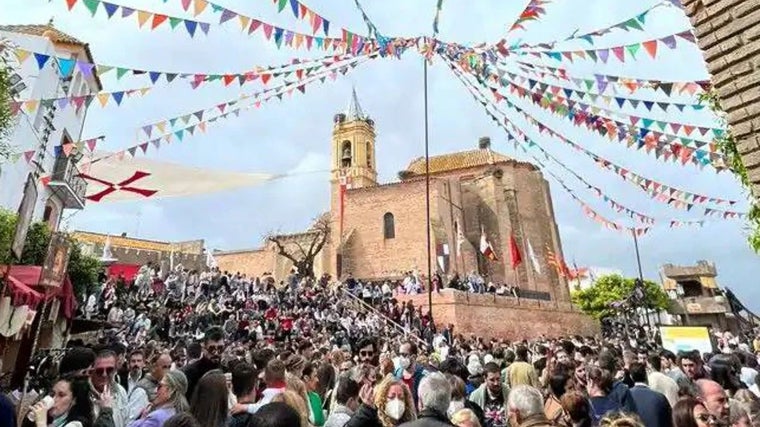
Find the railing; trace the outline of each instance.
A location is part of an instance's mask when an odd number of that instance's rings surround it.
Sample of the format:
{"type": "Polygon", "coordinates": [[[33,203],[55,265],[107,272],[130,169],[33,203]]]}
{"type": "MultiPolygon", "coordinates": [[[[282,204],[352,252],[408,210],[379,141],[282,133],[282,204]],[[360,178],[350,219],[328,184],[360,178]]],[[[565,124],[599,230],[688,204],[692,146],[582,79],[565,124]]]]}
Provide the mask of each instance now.
{"type": "Polygon", "coordinates": [[[359,297],[345,289],[341,288],[341,292],[346,296],[358,303],[360,307],[375,314],[384,320],[388,324],[394,327],[397,331],[401,332],[405,336],[414,339],[418,344],[423,345],[428,344],[418,336],[412,333],[402,325],[396,322],[375,308],[365,302],[359,297]]]}
{"type": "MultiPolygon", "coordinates": [[[[50,182],[53,185],[61,183],[66,184],[71,194],[69,195],[71,200],[64,200],[66,208],[80,208],[84,203],[87,186],[86,181],[79,176],[79,172],[72,158],[60,155],[55,162],[50,182]]],[[[68,198],[64,196],[64,199],[68,198]]]]}

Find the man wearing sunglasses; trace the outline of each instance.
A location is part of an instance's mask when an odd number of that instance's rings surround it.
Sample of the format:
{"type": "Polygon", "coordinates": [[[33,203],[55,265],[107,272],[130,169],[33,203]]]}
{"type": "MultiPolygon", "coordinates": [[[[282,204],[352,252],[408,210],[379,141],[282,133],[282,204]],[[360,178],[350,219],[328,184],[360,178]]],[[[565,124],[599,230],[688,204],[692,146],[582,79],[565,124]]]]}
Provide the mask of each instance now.
{"type": "Polygon", "coordinates": [[[92,387],[92,394],[94,399],[97,403],[96,408],[98,415],[102,412],[106,413],[111,412],[114,427],[126,427],[128,416],[128,401],[127,394],[123,387],[115,380],[117,368],[117,356],[112,350],[104,350],[97,354],[93,367],[90,371],[90,380],[92,387]]]}
{"type": "Polygon", "coordinates": [[[222,355],[225,349],[224,333],[222,329],[218,327],[211,327],[205,332],[203,340],[203,352],[200,359],[184,367],[183,371],[188,381],[188,387],[186,395],[188,400],[191,399],[196,385],[202,376],[208,372],[215,369],[220,369],[222,355]]]}

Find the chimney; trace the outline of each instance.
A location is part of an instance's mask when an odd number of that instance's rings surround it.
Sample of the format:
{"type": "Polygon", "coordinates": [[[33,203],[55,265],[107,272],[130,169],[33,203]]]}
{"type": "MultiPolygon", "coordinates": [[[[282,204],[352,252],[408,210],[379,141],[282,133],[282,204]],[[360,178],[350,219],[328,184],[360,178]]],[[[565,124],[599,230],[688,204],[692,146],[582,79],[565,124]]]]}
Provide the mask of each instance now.
{"type": "Polygon", "coordinates": [[[480,137],[478,141],[478,148],[482,150],[491,148],[491,141],[490,137],[486,136],[482,137],[480,137]]]}

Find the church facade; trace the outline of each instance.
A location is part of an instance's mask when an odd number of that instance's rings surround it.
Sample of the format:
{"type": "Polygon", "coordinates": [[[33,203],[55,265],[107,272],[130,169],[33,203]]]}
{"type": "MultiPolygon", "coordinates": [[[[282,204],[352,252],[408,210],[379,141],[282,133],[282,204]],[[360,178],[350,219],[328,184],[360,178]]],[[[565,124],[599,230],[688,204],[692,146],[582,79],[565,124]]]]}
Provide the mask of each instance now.
{"type": "MultiPolygon", "coordinates": [[[[519,286],[521,291],[537,299],[569,302],[569,290],[566,282],[547,262],[547,251],[562,255],[561,242],[555,219],[548,183],[534,165],[512,159],[491,149],[489,138],[479,138],[470,150],[430,157],[430,223],[432,271],[444,277],[457,273],[462,277],[475,271],[493,282],[519,286]],[[483,234],[488,239],[498,260],[488,260],[481,254],[480,244],[483,234]],[[510,261],[510,240],[513,236],[523,261],[513,270],[510,261]]],[[[377,178],[375,122],[362,111],[355,94],[348,112],[335,115],[331,145],[330,208],[331,230],[328,240],[315,263],[316,274],[328,273],[334,277],[343,277],[350,273],[356,278],[370,280],[396,279],[411,271],[426,277],[428,258],[426,204],[427,184],[424,158],[415,159],[400,173],[398,182],[379,183],[377,178]]],[[[258,276],[267,273],[283,279],[291,264],[277,253],[272,243],[254,250],[216,252],[215,257],[221,269],[258,276]]],[[[291,241],[311,238],[308,231],[287,237],[291,241]]]]}

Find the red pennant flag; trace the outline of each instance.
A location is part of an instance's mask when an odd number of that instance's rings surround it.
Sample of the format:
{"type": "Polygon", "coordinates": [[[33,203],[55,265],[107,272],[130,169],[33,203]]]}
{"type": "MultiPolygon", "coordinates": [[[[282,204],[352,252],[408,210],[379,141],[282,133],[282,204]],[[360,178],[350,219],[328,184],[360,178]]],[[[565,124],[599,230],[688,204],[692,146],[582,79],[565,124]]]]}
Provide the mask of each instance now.
{"type": "Polygon", "coordinates": [[[617,47],[612,48],[613,52],[618,59],[622,62],[626,60],[624,59],[625,55],[625,48],[621,46],[617,47]]]}
{"type": "Polygon", "coordinates": [[[155,29],[168,19],[167,15],[158,14],[154,14],[153,17],[152,22],[151,29],[155,29]]]}
{"type": "Polygon", "coordinates": [[[522,257],[517,244],[514,234],[510,234],[510,258],[512,269],[516,269],[522,261],[522,257]]]}
{"type": "Polygon", "coordinates": [[[24,152],[23,155],[27,163],[30,163],[34,156],[36,152],[35,150],[31,150],[24,152]]]}
{"type": "Polygon", "coordinates": [[[45,177],[41,177],[39,183],[44,187],[46,187],[49,183],[51,180],[51,176],[43,176],[45,177]]]}
{"type": "Polygon", "coordinates": [[[62,150],[65,156],[68,157],[71,153],[74,147],[74,144],[72,143],[66,143],[62,145],[62,150]]]}
{"type": "Polygon", "coordinates": [[[77,0],[66,0],[66,1],[69,11],[71,11],[73,7],[77,2],[77,0]]]}
{"type": "Polygon", "coordinates": [[[86,145],[87,145],[89,151],[94,151],[96,146],[97,140],[98,139],[91,139],[86,141],[86,145]]]}
{"type": "Polygon", "coordinates": [[[271,74],[261,74],[261,78],[262,82],[266,85],[269,80],[270,80],[271,76],[271,74]]]}
{"type": "Polygon", "coordinates": [[[642,45],[649,55],[653,58],[655,58],[657,53],[657,47],[658,43],[657,40],[652,40],[642,43],[642,45]]]}

